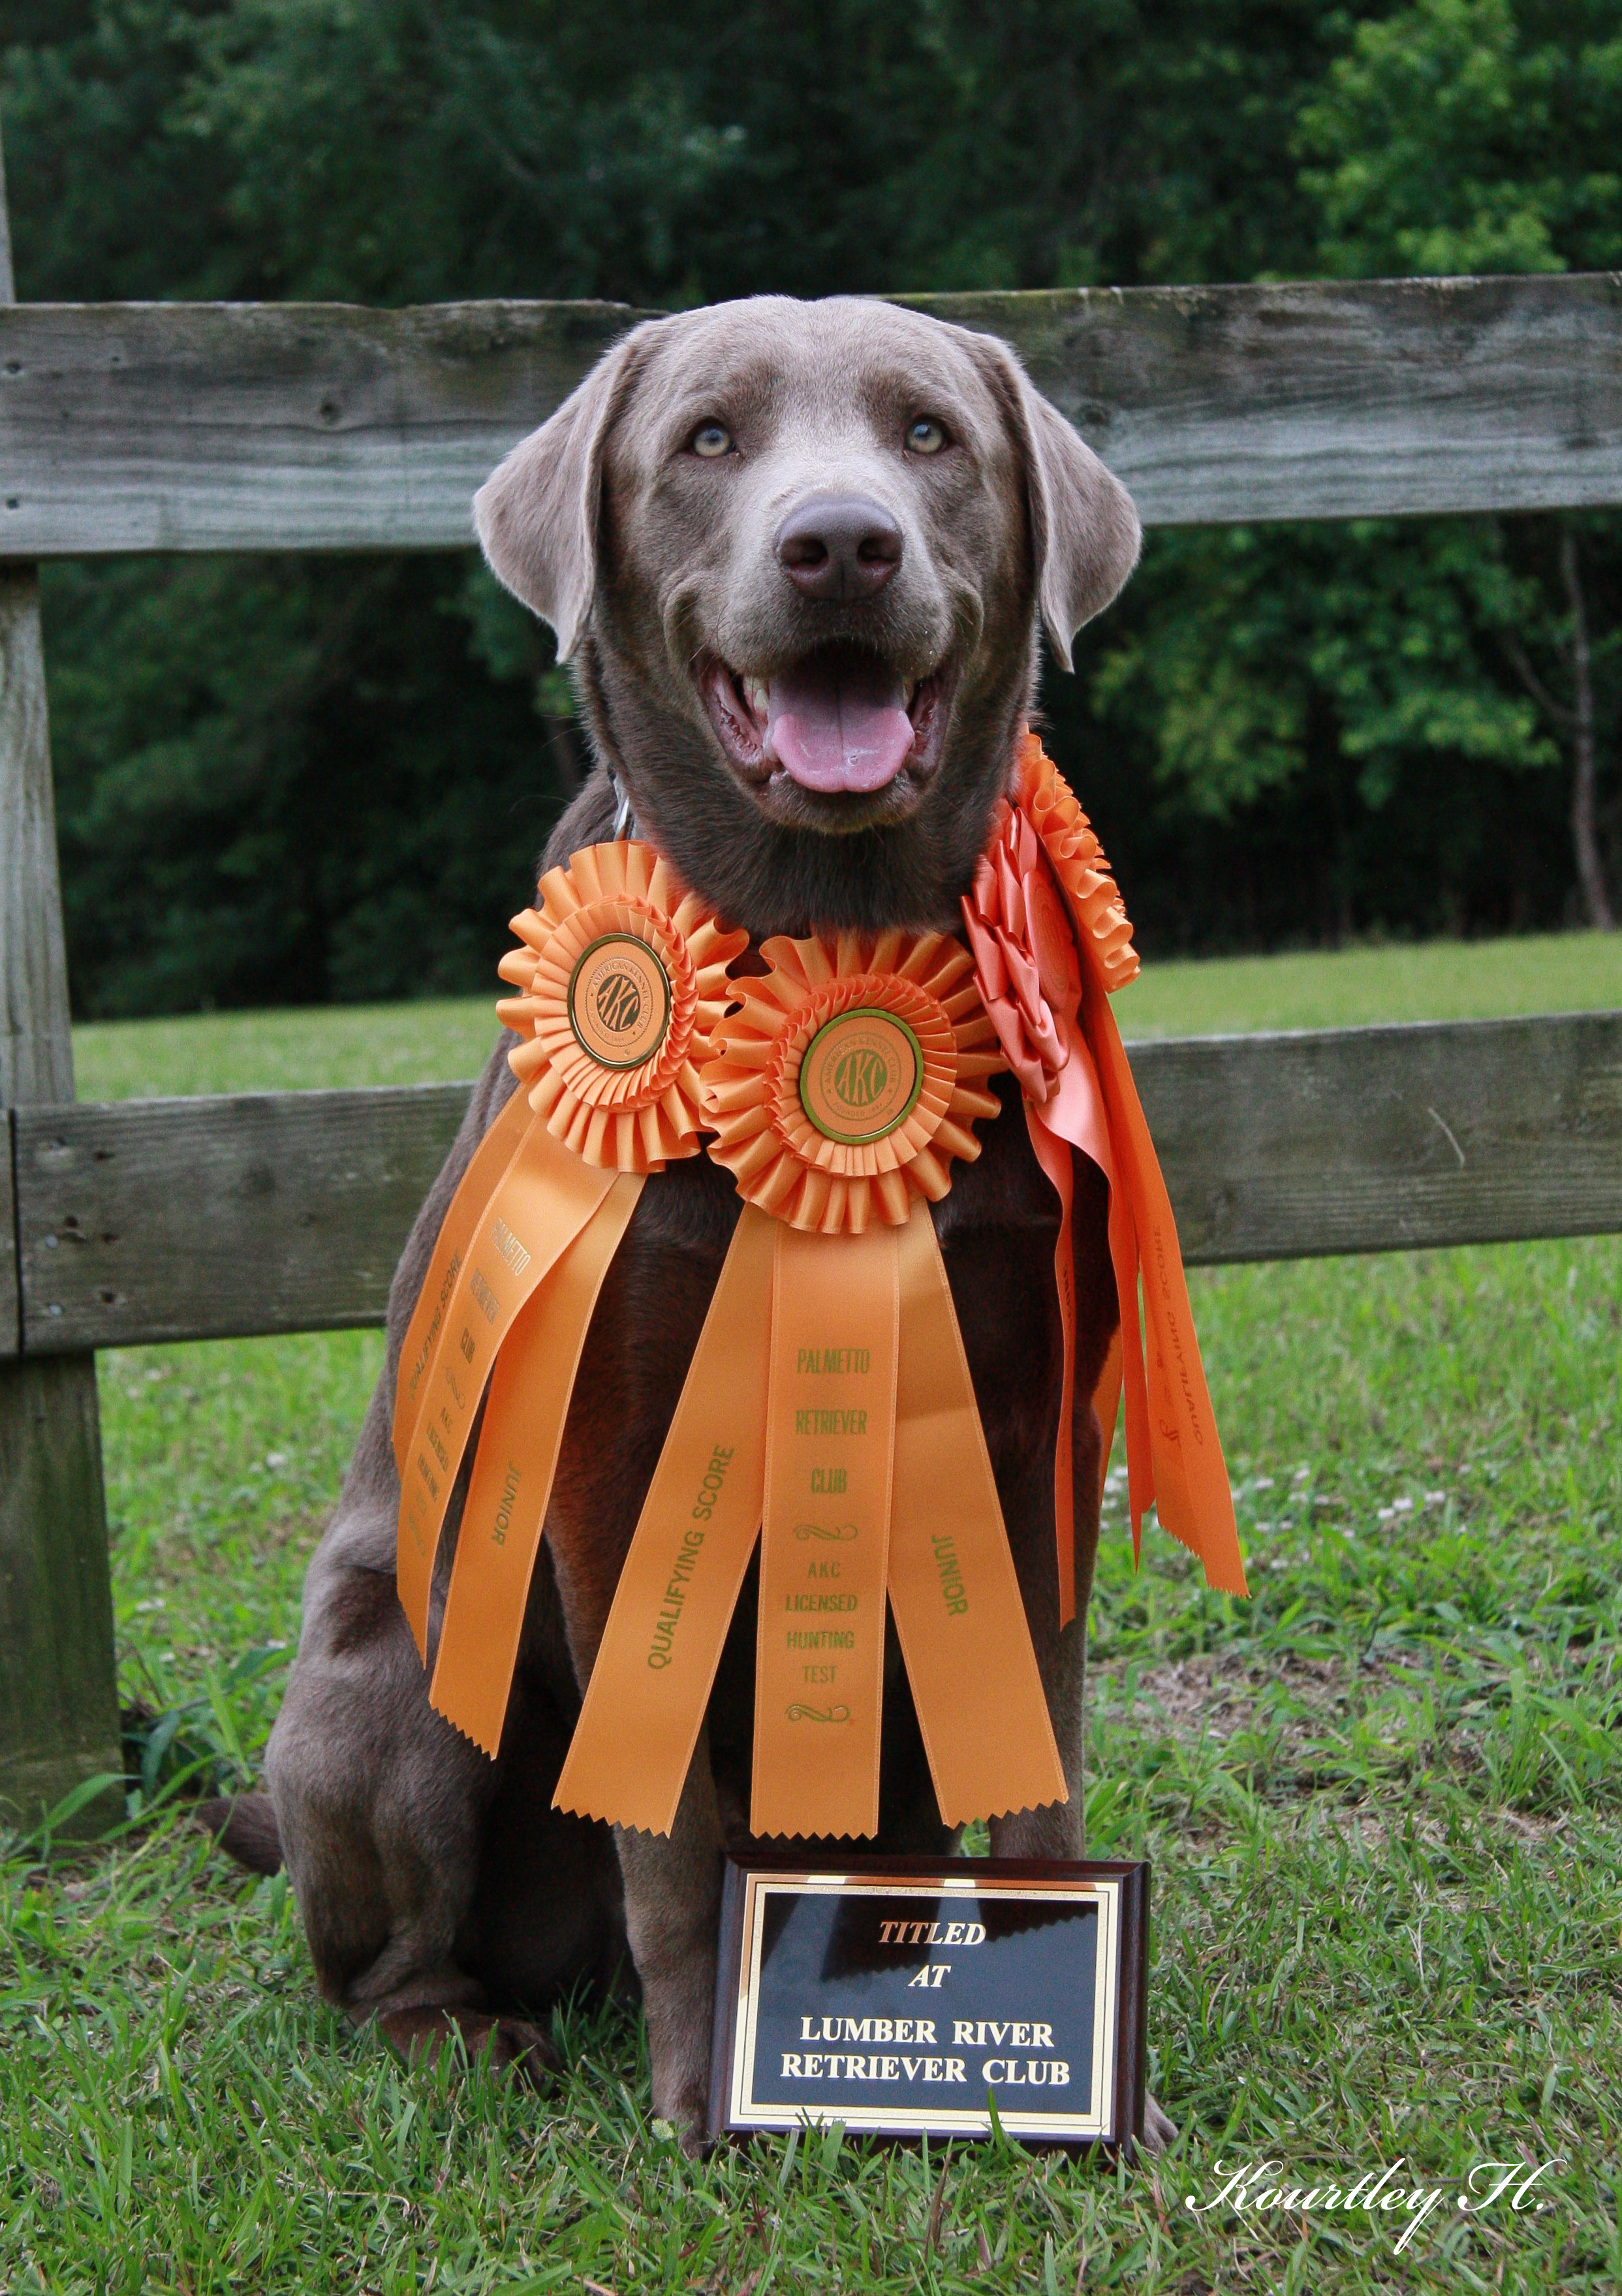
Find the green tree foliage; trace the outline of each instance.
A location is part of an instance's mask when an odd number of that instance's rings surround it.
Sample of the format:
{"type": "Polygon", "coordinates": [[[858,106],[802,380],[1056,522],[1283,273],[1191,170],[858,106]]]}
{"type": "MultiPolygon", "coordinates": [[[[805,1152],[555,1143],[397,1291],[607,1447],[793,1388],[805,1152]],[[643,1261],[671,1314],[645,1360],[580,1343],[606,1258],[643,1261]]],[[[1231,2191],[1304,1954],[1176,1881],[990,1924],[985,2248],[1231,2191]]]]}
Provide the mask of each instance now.
{"type": "MultiPolygon", "coordinates": [[[[1419,274],[1617,269],[1622,252],[1622,13],[1599,0],[1421,0],[1386,20],[1363,23],[1301,118],[1300,147],[1323,163],[1305,172],[1302,188],[1322,206],[1325,266],[1351,275],[1371,266],[1419,274]]],[[[1571,754],[1570,823],[1577,897],[1588,922],[1611,924],[1621,822],[1614,786],[1602,812],[1596,765],[1602,718],[1614,750],[1622,628],[1622,557],[1614,521],[1522,521],[1511,552],[1531,578],[1477,619],[1490,631],[1545,722],[1561,732],[1571,754]]],[[[1549,749],[1529,742],[1511,762],[1543,763],[1549,749]]],[[[1501,554],[1503,540],[1495,526],[1482,536],[1483,554],[1501,554]]]]}
{"type": "MultiPolygon", "coordinates": [[[[1488,915],[1509,924],[1566,914],[1609,922],[1621,840],[1614,770],[1622,563],[1615,519],[1431,521],[1155,537],[1122,643],[1107,627],[1094,694],[1110,724],[1153,751],[1159,781],[1213,823],[1241,820],[1268,794],[1335,788],[1332,913],[1339,927],[1459,929],[1488,915]],[[1428,870],[1374,868],[1363,858],[1378,822],[1394,844],[1398,823],[1422,840],[1428,870]],[[1569,768],[1570,843],[1550,837],[1561,794],[1548,768],[1569,768]],[[1602,791],[1595,754],[1604,743],[1613,762],[1602,791]]],[[[1298,107],[1291,148],[1306,160],[1299,188],[1321,218],[1315,268],[1348,276],[1617,267],[1622,253],[1622,11],[1613,4],[1536,4],[1530,0],[1423,0],[1360,24],[1298,107]]],[[[1327,925],[1321,857],[1316,921],[1327,925]]]]}
{"type": "MultiPolygon", "coordinates": [[[[1,0],[0,88],[20,285],[25,298],[324,296],[389,304],[474,295],[604,296],[653,308],[740,295],[1622,264],[1622,0],[1438,0],[1346,10],[1295,0],[930,0],[902,12],[871,0],[1,0]]],[[[1148,944],[1203,947],[1557,921],[1583,914],[1622,874],[1616,766],[1622,561],[1614,520],[1467,520],[1156,534],[1125,603],[1090,637],[1077,680],[1049,680],[1054,739],[1101,822],[1148,944]]],[[[580,754],[547,638],[464,559],[159,562],[48,571],[47,630],[75,996],[86,1012],[414,993],[482,984],[580,754]]]]}
{"type": "Polygon", "coordinates": [[[1419,4],[1362,23],[1299,114],[1298,148],[1312,160],[1301,182],[1323,217],[1318,250],[1324,269],[1352,276],[1394,271],[1418,275],[1610,269],[1617,264],[1622,236],[1622,22],[1608,0],[1417,0],[1419,4]]]}

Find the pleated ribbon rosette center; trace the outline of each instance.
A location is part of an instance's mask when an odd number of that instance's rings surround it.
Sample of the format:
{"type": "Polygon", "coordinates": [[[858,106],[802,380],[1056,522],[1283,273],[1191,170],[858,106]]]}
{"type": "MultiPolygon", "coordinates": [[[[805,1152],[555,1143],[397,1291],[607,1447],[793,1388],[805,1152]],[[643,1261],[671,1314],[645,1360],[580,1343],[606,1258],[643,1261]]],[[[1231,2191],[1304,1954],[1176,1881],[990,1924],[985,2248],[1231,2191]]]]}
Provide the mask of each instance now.
{"type": "Polygon", "coordinates": [[[718,1025],[701,1086],[713,1157],[734,1174],[745,1204],[612,1604],[555,1801],[563,1808],[660,1833],[672,1826],[728,1626],[758,1533],[760,1551],[751,1829],[757,1836],[864,1836],[877,1832],[886,1608],[893,1613],[943,1818],[948,1824],[1065,1799],[1067,1793],[930,1206],[950,1190],[952,1162],[979,1155],[973,1125],[999,1111],[985,1080],[1005,1064],[964,948],[946,936],[894,934],[766,941],[765,976],[734,982],[741,1007],[718,1025]]]}

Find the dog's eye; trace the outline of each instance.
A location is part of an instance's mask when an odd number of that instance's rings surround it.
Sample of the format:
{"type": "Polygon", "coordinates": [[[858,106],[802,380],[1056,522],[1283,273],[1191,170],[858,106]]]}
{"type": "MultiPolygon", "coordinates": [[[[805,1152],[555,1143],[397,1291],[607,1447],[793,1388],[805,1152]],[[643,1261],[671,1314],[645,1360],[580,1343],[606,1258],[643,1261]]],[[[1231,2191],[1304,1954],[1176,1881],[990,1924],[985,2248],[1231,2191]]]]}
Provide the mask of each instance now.
{"type": "Polygon", "coordinates": [[[906,435],[906,447],[910,452],[926,455],[937,455],[948,442],[947,434],[943,425],[931,418],[921,418],[913,423],[906,435]]]}
{"type": "Polygon", "coordinates": [[[695,431],[691,441],[692,451],[701,457],[714,458],[725,455],[733,449],[733,440],[728,430],[718,422],[707,422],[695,431]]]}

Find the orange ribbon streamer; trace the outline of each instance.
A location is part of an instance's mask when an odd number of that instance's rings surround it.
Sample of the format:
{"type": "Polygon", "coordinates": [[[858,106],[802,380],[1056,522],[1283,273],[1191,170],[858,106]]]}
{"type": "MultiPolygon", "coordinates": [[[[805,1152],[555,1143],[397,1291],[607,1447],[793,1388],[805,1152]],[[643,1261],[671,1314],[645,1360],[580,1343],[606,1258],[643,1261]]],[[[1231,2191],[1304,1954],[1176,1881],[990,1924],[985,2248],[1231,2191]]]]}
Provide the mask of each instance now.
{"type": "Polygon", "coordinates": [[[765,1212],[744,1206],[617,1586],[571,1743],[554,1794],[554,1807],[655,1833],[670,1833],[727,1631],[760,1527],[765,1482],[768,1349],[750,1341],[770,1328],[776,1226],[765,1212]]]}
{"type": "Polygon", "coordinates": [[[951,1158],[979,1154],[971,1120],[997,1106],[980,1081],[998,1065],[963,950],[941,937],[890,934],[876,941],[769,942],[769,974],[741,984],[744,1009],[718,1028],[704,1094],[747,1203],[611,1607],[556,1801],[575,1812],[663,1833],[671,1825],[758,1521],[762,1524],[751,1831],[761,1837],[870,1835],[877,1830],[887,1593],[897,1623],[943,1816],[949,1824],[1067,1796],[928,1199],[946,1193],[951,1158]],[[696,1526],[695,1490],[718,1521],[696,1526]]]}
{"type": "Polygon", "coordinates": [[[403,1472],[427,1372],[435,1358],[455,1280],[461,1274],[470,1243],[481,1224],[482,1212],[533,1119],[522,1092],[510,1098],[481,1140],[446,1212],[402,1346],[398,1365],[392,1436],[397,1465],[403,1472]]]}
{"type": "Polygon", "coordinates": [[[500,1018],[522,1039],[509,1059],[523,1086],[481,1142],[445,1217],[401,1355],[393,1439],[401,1477],[396,1583],[418,1648],[426,1663],[430,1586],[440,1532],[487,1379],[491,1390],[463,1516],[430,1695],[437,1708],[491,1755],[498,1744],[527,1596],[582,1348],[599,1291],[647,1175],[700,1150],[699,1069],[728,996],[726,965],[744,947],[645,845],[622,840],[581,849],[540,881],[541,906],[512,921],[522,945],[502,960],[501,974],[523,993],[499,1004],[500,1018]]]}
{"type": "Polygon", "coordinates": [[[420,1655],[426,1664],[430,1591],[440,1531],[487,1378],[500,1349],[522,1309],[601,1207],[619,1176],[583,1163],[533,1119],[521,1144],[480,1214],[451,1295],[432,1362],[422,1382],[421,1400],[402,1468],[396,1585],[420,1655]]]}
{"type": "Polygon", "coordinates": [[[498,1751],[528,1593],[581,1354],[597,1297],[640,1196],[643,1175],[615,1176],[601,1207],[516,1319],[496,1362],[482,1434],[463,1513],[430,1690],[430,1704],[493,1759],[498,1751]]]}
{"type": "Polygon", "coordinates": [[[889,1597],[943,1821],[949,1825],[1069,1799],[942,1257],[927,1206],[920,1205],[899,1237],[902,1332],[889,1577],[889,1597]]]}
{"type": "Polygon", "coordinates": [[[1136,1554],[1143,1512],[1153,1503],[1164,1527],[1202,1561],[1208,1586],[1248,1596],[1228,1476],[1201,1362],[1172,1209],[1118,1030],[1101,985],[1090,976],[1083,1012],[1110,1117],[1112,1145],[1122,1184],[1111,1195],[1110,1243],[1122,1308],[1129,1492],[1136,1554]],[[1149,1345],[1144,1358],[1136,1311],[1140,1273],[1149,1345]]]}
{"type": "Polygon", "coordinates": [[[1070,1146],[1088,1153],[1110,1182],[1110,1241],[1120,1327],[1092,1400],[1100,1415],[1107,1457],[1124,1376],[1130,1506],[1136,1554],[1144,1511],[1153,1503],[1165,1527],[1203,1561],[1208,1585],[1247,1595],[1226,1469],[1198,1349],[1174,1217],[1108,995],[1136,975],[1129,928],[1104,857],[1078,804],[1032,734],[1022,737],[1017,808],[1003,807],[963,912],[979,980],[1005,1055],[1021,1080],[1033,1147],[1061,1199],[1061,1226],[1055,1262],[1065,1353],[1054,1480],[1061,1620],[1074,1616],[1073,1416],[1075,1351],[1070,1146]]]}
{"type": "Polygon", "coordinates": [[[780,1223],[776,1236],[767,1414],[767,1451],[758,1613],[750,1832],[758,1837],[871,1835],[877,1833],[888,1569],[900,1324],[900,1285],[896,1230],[883,1222],[835,1243],[780,1223]]]}
{"type": "MultiPolygon", "coordinates": [[[[1060,1198],[1061,1225],[1053,1261],[1061,1313],[1062,1356],[1061,1412],[1055,1449],[1055,1518],[1061,1625],[1068,1624],[1076,1612],[1075,1580],[1073,1426],[1075,1393],[1076,1313],[1073,1234],[1074,1176],[1069,1150],[1072,1144],[1091,1156],[1115,1190],[1108,1121],[1088,1047],[1072,1015],[1060,1020],[1060,1037],[1069,1054],[1055,1093],[1039,1108],[1028,1097],[1024,1103],[1028,1133],[1038,1160],[1060,1198]]],[[[1105,1451],[1100,1465],[1100,1496],[1118,1399],[1118,1386],[1106,1397],[1109,1362],[1091,1400],[1105,1431],[1105,1451]]],[[[1120,1356],[1116,1349],[1110,1357],[1118,1370],[1120,1356]]]]}

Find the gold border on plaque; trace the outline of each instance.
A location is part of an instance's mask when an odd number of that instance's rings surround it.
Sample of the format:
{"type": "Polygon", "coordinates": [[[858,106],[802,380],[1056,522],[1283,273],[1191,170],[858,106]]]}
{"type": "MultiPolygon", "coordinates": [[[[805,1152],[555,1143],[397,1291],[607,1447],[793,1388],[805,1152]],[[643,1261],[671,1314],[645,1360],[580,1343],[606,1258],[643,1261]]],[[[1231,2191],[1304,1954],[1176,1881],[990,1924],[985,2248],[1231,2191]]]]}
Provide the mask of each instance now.
{"type": "Polygon", "coordinates": [[[840,2122],[852,2130],[981,2136],[991,2134],[990,2112],[982,2108],[836,2106],[818,2103],[795,2106],[758,2103],[753,2096],[764,1908],[769,1896],[903,1897],[935,1900],[1003,1896],[1028,1900],[1096,1898],[1099,1904],[1099,1946],[1094,1987],[1091,2111],[1028,2112],[997,2100],[998,2120],[1009,2133],[1072,2143],[1110,2137],[1115,2110],[1117,2006],[1120,1966],[1122,1876],[1102,1876],[1086,1882],[982,1878],[946,1881],[807,1873],[751,1872],[745,1874],[735,2035],[729,2079],[729,2117],[733,2122],[776,2130],[840,2122]]]}

